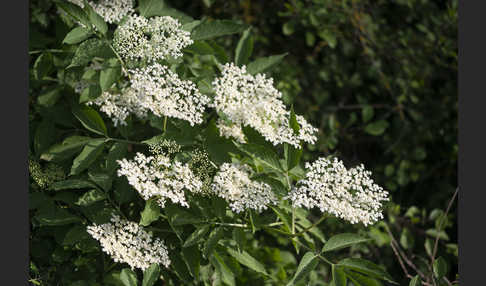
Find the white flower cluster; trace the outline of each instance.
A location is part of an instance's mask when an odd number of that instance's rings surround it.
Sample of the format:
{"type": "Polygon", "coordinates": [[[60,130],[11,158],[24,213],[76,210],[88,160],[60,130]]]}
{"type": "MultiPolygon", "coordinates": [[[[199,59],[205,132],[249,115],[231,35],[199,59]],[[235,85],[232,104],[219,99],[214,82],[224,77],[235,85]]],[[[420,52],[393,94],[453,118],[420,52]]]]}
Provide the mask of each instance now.
{"type": "Polygon", "coordinates": [[[218,196],[228,201],[231,208],[234,212],[239,213],[247,209],[253,209],[260,212],[266,209],[269,204],[278,204],[278,200],[267,183],[252,181],[250,178],[252,170],[249,166],[235,163],[224,163],[220,168],[213,180],[212,191],[218,196]]]}
{"type": "MultiPolygon", "coordinates": [[[[273,87],[273,78],[267,78],[262,74],[258,74],[254,76],[246,72],[246,67],[237,67],[232,63],[223,65],[222,76],[213,81],[214,90],[216,94],[213,105],[217,111],[225,114],[229,120],[241,128],[241,126],[250,126],[263,135],[265,139],[271,142],[275,145],[283,143],[288,143],[300,149],[300,140],[310,143],[314,143],[318,138],[313,134],[318,130],[305,121],[302,116],[296,116],[297,121],[301,127],[299,133],[295,134],[293,129],[289,125],[290,112],[286,110],[285,106],[281,100],[281,93],[273,87]]],[[[235,131],[237,127],[232,127],[231,132],[227,129],[219,132],[226,135],[239,134],[235,131]]]]}
{"type": "Polygon", "coordinates": [[[306,163],[306,178],[297,182],[297,186],[289,193],[288,197],[292,202],[295,207],[302,207],[310,208],[317,207],[323,212],[327,212],[350,222],[355,223],[362,222],[365,226],[375,222],[383,217],[381,212],[382,202],[388,200],[388,192],[378,185],[370,178],[371,172],[365,170],[363,165],[347,170],[341,161],[336,158],[332,161],[325,158],[320,158],[312,163],[306,163]]]}
{"type": "MultiPolygon", "coordinates": [[[[93,9],[96,13],[103,17],[106,22],[111,24],[120,22],[124,16],[128,15],[134,12],[133,5],[133,0],[101,0],[96,2],[92,1],[88,1],[88,3],[93,9]]],[[[84,8],[84,1],[80,0],[67,0],[70,2],[84,8]]]]}
{"type": "Polygon", "coordinates": [[[148,19],[137,15],[132,15],[123,24],[119,26],[115,32],[113,41],[114,47],[123,58],[135,60],[136,59],[145,59],[151,62],[163,59],[167,59],[170,56],[177,58],[182,56],[181,50],[187,46],[193,43],[189,32],[182,30],[182,26],[178,20],[168,16],[159,16],[148,19]]]}
{"type": "Polygon", "coordinates": [[[202,123],[205,106],[209,103],[210,99],[199,92],[195,84],[187,80],[181,80],[176,73],[173,72],[166,67],[159,64],[155,64],[141,69],[128,70],[131,75],[130,82],[131,86],[123,90],[121,94],[112,94],[108,92],[104,92],[101,96],[90,102],[100,106],[100,110],[112,118],[116,127],[119,124],[126,125],[126,117],[130,114],[134,114],[140,118],[145,118],[149,112],[160,117],[166,116],[180,119],[188,121],[192,126],[196,124],[202,123]]]}
{"type": "Polygon", "coordinates": [[[118,176],[126,176],[130,185],[136,189],[145,200],[156,197],[160,206],[164,207],[167,200],[170,199],[173,203],[189,207],[185,197],[185,191],[196,193],[200,193],[203,183],[193,173],[187,164],[176,161],[171,162],[170,158],[163,155],[151,156],[146,157],[143,153],[137,153],[134,160],[121,159],[117,161],[121,167],[118,171],[118,176]]]}
{"type": "Polygon", "coordinates": [[[242,126],[232,123],[228,124],[221,119],[217,119],[216,125],[219,131],[220,135],[220,136],[224,137],[228,139],[234,138],[237,142],[242,143],[246,143],[246,141],[245,136],[241,127],[242,126]]]}
{"type": "Polygon", "coordinates": [[[95,224],[87,227],[87,231],[92,237],[100,242],[103,251],[112,257],[115,262],[120,262],[129,264],[132,269],[137,268],[143,270],[147,269],[152,263],[162,264],[167,268],[171,262],[169,258],[167,249],[163,241],[158,238],[154,238],[136,223],[122,219],[118,215],[113,215],[111,219],[111,223],[107,223],[99,225],[95,224]]]}

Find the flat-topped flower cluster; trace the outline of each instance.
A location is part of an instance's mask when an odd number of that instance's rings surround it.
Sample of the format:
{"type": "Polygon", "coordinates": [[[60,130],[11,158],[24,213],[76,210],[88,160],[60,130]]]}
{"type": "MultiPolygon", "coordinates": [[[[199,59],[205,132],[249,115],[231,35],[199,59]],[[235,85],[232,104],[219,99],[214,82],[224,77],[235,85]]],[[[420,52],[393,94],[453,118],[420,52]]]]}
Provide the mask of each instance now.
{"type": "Polygon", "coordinates": [[[166,246],[163,241],[158,238],[154,238],[151,234],[148,233],[137,223],[122,219],[117,215],[112,215],[111,222],[99,225],[94,224],[87,227],[87,231],[92,237],[100,242],[103,251],[110,255],[115,262],[127,263],[132,269],[137,268],[143,270],[147,269],[152,263],[161,264],[168,267],[171,263],[166,246]]]}
{"type": "Polygon", "coordinates": [[[305,179],[298,181],[296,187],[289,193],[288,197],[292,202],[295,207],[303,207],[310,208],[317,207],[323,212],[330,213],[345,220],[355,223],[361,222],[365,225],[371,224],[384,217],[381,212],[382,202],[388,200],[388,192],[385,191],[370,178],[371,172],[365,170],[363,164],[347,170],[343,163],[335,157],[333,161],[326,158],[320,158],[312,163],[306,163],[306,175],[305,179]]]}
{"type": "MultiPolygon", "coordinates": [[[[106,22],[111,24],[115,23],[119,23],[126,15],[131,15],[134,11],[133,7],[134,1],[132,0],[101,0],[96,2],[94,1],[88,1],[88,4],[92,7],[94,11],[102,17],[106,22]]],[[[84,0],[67,0],[70,2],[84,8],[84,0]]]]}

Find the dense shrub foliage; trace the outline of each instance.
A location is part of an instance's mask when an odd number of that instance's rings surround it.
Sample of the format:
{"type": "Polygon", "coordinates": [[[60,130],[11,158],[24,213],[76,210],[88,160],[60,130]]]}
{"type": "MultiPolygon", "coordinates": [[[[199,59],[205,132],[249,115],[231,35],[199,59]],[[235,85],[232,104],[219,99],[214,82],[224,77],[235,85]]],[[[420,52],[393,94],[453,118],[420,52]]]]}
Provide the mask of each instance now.
{"type": "Polygon", "coordinates": [[[276,1],[125,1],[59,1],[41,0],[30,4],[29,201],[30,223],[30,283],[37,285],[274,285],[446,285],[457,284],[457,238],[454,201],[457,196],[457,80],[457,1],[276,1]]]}

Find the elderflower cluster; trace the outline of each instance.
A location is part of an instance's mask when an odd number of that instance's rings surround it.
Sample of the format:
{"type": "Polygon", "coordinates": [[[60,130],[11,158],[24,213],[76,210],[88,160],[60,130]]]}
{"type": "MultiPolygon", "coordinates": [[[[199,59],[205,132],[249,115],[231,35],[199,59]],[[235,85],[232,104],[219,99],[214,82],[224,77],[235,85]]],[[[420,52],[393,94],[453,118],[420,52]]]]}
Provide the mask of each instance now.
{"type": "Polygon", "coordinates": [[[137,15],[131,15],[123,24],[119,26],[115,32],[113,41],[114,47],[123,58],[132,60],[141,59],[145,59],[151,62],[159,60],[166,59],[170,56],[176,58],[183,56],[181,50],[193,43],[189,32],[182,30],[182,25],[178,20],[168,16],[159,16],[148,19],[137,15]]]}
{"type": "MultiPolygon", "coordinates": [[[[88,4],[92,7],[94,11],[102,17],[106,22],[111,24],[120,22],[124,16],[134,13],[133,4],[133,0],[101,0],[96,2],[92,1],[88,1],[88,4]]],[[[67,0],[70,2],[84,8],[84,1],[80,0],[67,0]]]]}
{"type": "Polygon", "coordinates": [[[157,198],[160,206],[163,207],[168,199],[174,203],[189,207],[185,197],[185,191],[196,193],[201,193],[202,183],[193,173],[187,164],[176,161],[171,162],[170,158],[164,155],[151,156],[147,156],[138,152],[133,160],[122,159],[117,161],[121,167],[118,171],[118,176],[126,176],[129,184],[135,188],[146,201],[153,197],[157,198]]]}
{"type": "Polygon", "coordinates": [[[224,163],[220,168],[213,180],[212,189],[215,194],[229,202],[230,207],[234,212],[239,213],[247,209],[252,209],[260,212],[267,209],[268,205],[278,203],[278,199],[271,190],[271,186],[262,182],[252,181],[250,178],[252,170],[249,166],[235,163],[224,163]]]}
{"type": "Polygon", "coordinates": [[[289,125],[290,112],[286,110],[285,106],[281,99],[282,94],[278,90],[273,87],[273,78],[267,78],[262,74],[258,74],[254,76],[248,73],[245,66],[239,67],[228,63],[223,66],[222,76],[213,81],[214,90],[216,94],[213,105],[217,111],[222,113],[232,122],[237,126],[230,129],[223,127],[221,132],[226,136],[236,135],[237,140],[242,139],[238,134],[237,128],[243,126],[249,126],[253,128],[263,135],[265,139],[271,142],[275,145],[283,143],[287,143],[300,149],[300,141],[304,141],[310,143],[314,143],[318,138],[313,134],[318,130],[313,127],[301,116],[296,116],[297,121],[301,127],[297,135],[289,125]]]}
{"type": "Polygon", "coordinates": [[[92,237],[100,242],[103,251],[112,257],[115,262],[127,263],[132,269],[137,268],[143,270],[147,269],[152,263],[162,264],[167,268],[171,262],[169,258],[167,249],[163,241],[158,238],[154,238],[141,227],[137,223],[122,219],[118,215],[113,215],[110,223],[98,225],[95,224],[87,227],[87,231],[92,237]]]}
{"type": "Polygon", "coordinates": [[[352,223],[362,222],[365,226],[375,222],[383,217],[381,212],[382,202],[388,200],[388,192],[378,185],[370,178],[371,172],[365,170],[363,164],[348,170],[341,161],[336,158],[332,161],[325,158],[320,158],[311,164],[306,162],[306,178],[297,182],[297,186],[289,193],[288,197],[293,203],[294,207],[302,207],[310,208],[317,207],[323,212],[327,212],[352,223]]]}
{"type": "Polygon", "coordinates": [[[100,96],[87,104],[95,104],[101,107],[99,109],[113,119],[115,126],[119,124],[126,125],[126,118],[131,114],[143,119],[150,112],[159,117],[167,116],[188,121],[192,126],[196,124],[202,123],[204,110],[210,99],[199,92],[195,84],[187,80],[181,80],[176,73],[173,72],[166,67],[159,64],[154,64],[145,68],[129,70],[131,77],[130,81],[131,86],[122,90],[121,94],[113,94],[109,92],[105,92],[100,96]]]}
{"type": "Polygon", "coordinates": [[[229,139],[233,138],[234,139],[238,142],[243,144],[247,142],[246,141],[245,136],[241,127],[242,126],[232,123],[227,123],[223,120],[222,119],[218,119],[216,123],[216,125],[219,131],[220,135],[221,136],[226,138],[229,139]]]}

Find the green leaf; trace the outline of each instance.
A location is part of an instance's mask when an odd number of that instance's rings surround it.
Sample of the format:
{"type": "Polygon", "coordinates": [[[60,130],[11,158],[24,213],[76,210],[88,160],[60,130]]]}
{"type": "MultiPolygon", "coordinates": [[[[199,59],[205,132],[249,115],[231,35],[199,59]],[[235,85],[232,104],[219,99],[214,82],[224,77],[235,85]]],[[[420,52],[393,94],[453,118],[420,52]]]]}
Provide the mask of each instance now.
{"type": "Polygon", "coordinates": [[[281,61],[287,54],[288,53],[283,53],[285,54],[276,55],[267,57],[259,58],[252,62],[247,65],[247,71],[248,73],[253,75],[264,72],[273,66],[281,61]]]}
{"type": "Polygon", "coordinates": [[[107,129],[101,117],[98,112],[90,107],[83,105],[79,106],[74,106],[72,111],[75,116],[82,124],[85,128],[97,134],[107,136],[107,129]]]}
{"type": "Polygon", "coordinates": [[[337,40],[336,35],[332,32],[328,30],[323,30],[318,33],[318,36],[325,40],[332,49],[334,49],[337,44],[337,40]]]}
{"type": "Polygon", "coordinates": [[[222,281],[228,285],[233,286],[235,285],[235,278],[233,273],[229,267],[224,263],[224,261],[217,252],[214,252],[213,258],[212,256],[210,260],[215,267],[220,276],[222,281]]]}
{"type": "Polygon", "coordinates": [[[88,16],[89,20],[94,26],[101,34],[106,35],[107,30],[108,32],[108,27],[106,23],[103,18],[98,14],[97,14],[89,3],[85,0],[84,1],[84,8],[88,16]]]}
{"type": "Polygon", "coordinates": [[[215,120],[212,120],[204,131],[205,139],[204,146],[207,151],[209,155],[211,160],[217,164],[221,164],[225,162],[231,162],[231,157],[230,159],[229,153],[237,153],[238,150],[233,143],[229,140],[225,138],[219,136],[219,132],[215,124],[215,120]]]}
{"type": "Polygon", "coordinates": [[[61,162],[65,160],[70,158],[80,151],[83,147],[85,145],[95,139],[89,137],[81,136],[70,136],[64,140],[61,144],[57,144],[51,147],[45,152],[40,156],[40,159],[48,161],[61,162]]]}
{"type": "Polygon", "coordinates": [[[153,16],[155,16],[166,8],[167,6],[163,0],[139,0],[139,4],[138,9],[140,13],[140,15],[145,17],[147,18],[153,16]]]}
{"type": "Polygon", "coordinates": [[[63,242],[62,240],[62,245],[73,245],[76,243],[85,239],[91,239],[91,236],[87,233],[86,228],[84,225],[76,225],[69,229],[69,230],[64,237],[63,242]]]}
{"type": "Polygon", "coordinates": [[[110,148],[106,161],[106,168],[109,175],[111,175],[115,173],[119,166],[116,160],[120,160],[124,158],[128,150],[128,144],[126,143],[117,142],[110,148]]]}
{"type": "Polygon", "coordinates": [[[445,241],[449,240],[449,238],[446,232],[442,230],[442,231],[439,232],[435,229],[428,229],[427,231],[426,229],[426,234],[434,238],[435,239],[438,235],[439,239],[440,239],[447,240],[445,241]]]}
{"type": "Polygon", "coordinates": [[[35,78],[38,80],[42,80],[45,76],[47,76],[52,69],[53,65],[53,59],[51,54],[49,53],[42,53],[36,60],[34,64],[33,70],[35,78]]]}
{"type": "Polygon", "coordinates": [[[436,278],[440,279],[447,274],[447,264],[445,260],[441,257],[436,258],[433,265],[433,271],[436,278]]]}
{"type": "Polygon", "coordinates": [[[421,279],[419,275],[416,275],[415,277],[410,280],[409,286],[421,286],[422,284],[422,283],[421,279]]]}
{"type": "Polygon", "coordinates": [[[307,252],[303,256],[293,277],[289,282],[287,285],[288,286],[292,285],[296,285],[299,281],[306,277],[318,264],[318,260],[316,255],[315,254],[311,252],[307,252]]]}
{"type": "Polygon", "coordinates": [[[108,197],[107,196],[103,191],[96,189],[91,190],[85,193],[81,196],[79,198],[75,203],[76,205],[83,206],[88,206],[94,203],[99,201],[104,200],[108,197]]]}
{"type": "Polygon", "coordinates": [[[321,252],[325,252],[338,250],[343,248],[348,247],[354,244],[365,242],[369,240],[361,237],[358,235],[350,233],[343,233],[331,237],[325,244],[321,252]]]}
{"type": "Polygon", "coordinates": [[[90,84],[90,85],[83,90],[79,98],[79,103],[81,104],[90,101],[94,100],[102,94],[102,91],[99,85],[90,84]]]}
{"type": "Polygon", "coordinates": [[[182,257],[186,264],[189,270],[191,275],[197,280],[199,280],[200,265],[201,255],[197,246],[193,245],[195,246],[187,247],[186,247],[182,249],[182,257]]]}
{"type": "Polygon", "coordinates": [[[197,243],[209,232],[210,226],[211,225],[203,225],[205,226],[198,227],[185,241],[183,245],[183,247],[188,247],[193,245],[197,243]]]}
{"type": "Polygon", "coordinates": [[[96,188],[96,185],[91,182],[85,180],[75,179],[70,179],[62,181],[53,183],[54,184],[50,185],[49,189],[55,191],[71,189],[77,189],[92,188],[96,188]]]}
{"type": "Polygon", "coordinates": [[[137,286],[138,284],[138,280],[136,276],[135,272],[128,268],[125,268],[121,270],[120,275],[120,280],[123,284],[125,286],[137,286]]]}
{"type": "Polygon", "coordinates": [[[253,38],[250,33],[251,29],[251,27],[249,28],[243,32],[243,34],[238,43],[235,52],[235,63],[237,66],[241,66],[246,64],[253,51],[253,38]]]}
{"type": "Polygon", "coordinates": [[[80,222],[81,220],[80,218],[72,214],[66,210],[56,207],[47,207],[39,210],[35,217],[39,224],[47,226],[57,226],[80,222]]]}
{"type": "Polygon", "coordinates": [[[156,283],[159,278],[160,274],[160,269],[159,265],[154,263],[155,264],[153,264],[143,272],[143,277],[142,286],[152,286],[156,283]]]}
{"type": "Polygon", "coordinates": [[[96,139],[91,141],[84,147],[82,151],[74,160],[71,169],[70,175],[76,175],[87,169],[97,158],[102,152],[104,145],[104,139],[96,139]]]}
{"type": "Polygon", "coordinates": [[[81,7],[72,3],[65,1],[61,2],[56,2],[57,5],[69,15],[75,19],[76,20],[83,24],[87,27],[91,27],[88,15],[85,12],[81,7]]]}
{"type": "Polygon", "coordinates": [[[211,21],[207,21],[202,23],[193,29],[191,36],[192,40],[204,40],[221,36],[239,33],[245,30],[248,26],[244,24],[240,24],[236,22],[229,20],[215,20],[211,21]]]}
{"type": "Polygon", "coordinates": [[[201,222],[201,218],[194,215],[188,211],[185,210],[179,207],[172,205],[164,208],[165,211],[166,209],[167,214],[172,225],[177,226],[183,225],[200,223],[201,222]]]}
{"type": "Polygon", "coordinates": [[[268,167],[274,169],[278,171],[282,171],[282,168],[279,159],[277,155],[273,150],[262,145],[252,144],[246,144],[234,143],[240,150],[247,154],[254,159],[258,159],[264,164],[268,167]]]}
{"type": "Polygon", "coordinates": [[[362,112],[362,119],[365,123],[372,119],[372,118],[374,115],[374,110],[372,106],[368,105],[367,105],[363,107],[362,112]]]}
{"type": "Polygon", "coordinates": [[[144,210],[141,212],[141,216],[140,225],[144,226],[148,226],[149,225],[160,217],[160,207],[156,199],[151,199],[146,201],[144,210]]]}
{"type": "MultiPolygon", "coordinates": [[[[287,171],[292,169],[299,164],[302,155],[303,149],[301,148],[298,149],[293,146],[286,143],[284,143],[284,154],[286,162],[286,169],[287,171]]],[[[294,110],[292,105],[291,110],[289,122],[289,126],[294,130],[294,132],[298,134],[300,127],[296,119],[296,116],[294,110]]]]}
{"type": "Polygon", "coordinates": [[[87,65],[94,57],[109,58],[115,57],[115,55],[109,46],[105,42],[95,38],[90,38],[81,43],[78,47],[71,61],[71,64],[67,68],[87,65]]]}
{"type": "Polygon", "coordinates": [[[227,248],[227,252],[232,256],[240,263],[257,272],[268,276],[268,274],[265,270],[265,269],[264,265],[259,262],[254,258],[247,252],[243,250],[243,251],[239,252],[234,250],[230,248],[227,248]]]}
{"type": "Polygon", "coordinates": [[[350,271],[346,271],[346,274],[349,279],[350,280],[357,286],[382,286],[381,282],[375,279],[361,274],[356,272],[350,271]]]}
{"type": "Polygon", "coordinates": [[[34,140],[34,149],[36,154],[40,154],[46,150],[50,146],[52,142],[55,138],[56,132],[53,122],[49,120],[45,119],[37,126],[37,127],[35,131],[34,140]]]}
{"type": "Polygon", "coordinates": [[[70,45],[77,44],[89,38],[92,34],[90,30],[83,27],[76,27],[69,32],[64,39],[62,43],[68,44],[70,45]]]}
{"type": "Polygon", "coordinates": [[[185,283],[181,283],[184,285],[190,284],[188,283],[193,280],[191,276],[190,272],[180,252],[176,252],[172,254],[171,259],[171,268],[175,270],[175,272],[180,279],[185,283]]]}
{"type": "Polygon", "coordinates": [[[193,21],[186,23],[183,25],[182,26],[182,30],[190,32],[202,22],[200,20],[196,20],[194,21],[193,21]]]}
{"type": "Polygon", "coordinates": [[[38,96],[37,101],[38,104],[44,107],[50,107],[56,103],[61,96],[61,91],[63,91],[63,87],[57,87],[55,88],[50,90],[38,96]]]}
{"type": "Polygon", "coordinates": [[[222,238],[224,233],[224,229],[221,227],[216,227],[210,234],[204,246],[203,251],[204,256],[207,257],[212,253],[215,247],[221,238],[222,238]]]}
{"type": "Polygon", "coordinates": [[[96,172],[89,172],[88,175],[91,180],[103,189],[103,190],[107,192],[111,189],[113,180],[114,178],[106,173],[97,170],[96,172]]]}
{"type": "Polygon", "coordinates": [[[121,74],[121,67],[117,59],[111,59],[107,62],[111,65],[109,66],[111,67],[101,70],[100,75],[100,86],[102,91],[106,91],[107,90],[120,78],[121,74]]]}
{"type": "Polygon", "coordinates": [[[346,286],[347,284],[346,273],[338,266],[334,264],[332,266],[332,277],[334,284],[334,286],[346,286]]]}
{"type": "Polygon", "coordinates": [[[387,121],[383,120],[379,120],[366,125],[366,126],[364,130],[365,132],[374,136],[378,136],[384,133],[384,132],[387,128],[389,125],[389,123],[387,121]]]}
{"type": "Polygon", "coordinates": [[[342,260],[337,264],[339,265],[352,270],[357,271],[370,276],[376,278],[382,279],[390,282],[395,283],[392,278],[387,272],[377,265],[371,262],[364,259],[356,258],[347,258],[342,260]]]}

